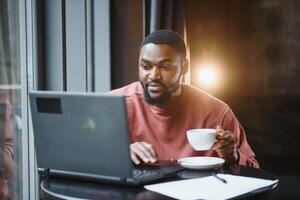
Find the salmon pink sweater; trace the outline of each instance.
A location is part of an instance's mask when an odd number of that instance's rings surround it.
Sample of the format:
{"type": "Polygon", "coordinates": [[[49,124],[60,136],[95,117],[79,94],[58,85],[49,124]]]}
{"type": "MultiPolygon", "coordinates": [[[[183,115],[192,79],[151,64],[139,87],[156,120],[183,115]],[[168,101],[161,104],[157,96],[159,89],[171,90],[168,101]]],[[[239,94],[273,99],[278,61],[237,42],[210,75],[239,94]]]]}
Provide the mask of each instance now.
{"type": "Polygon", "coordinates": [[[128,116],[128,120],[132,143],[139,141],[144,141],[154,145],[159,160],[175,160],[189,156],[217,156],[216,152],[211,150],[207,151],[197,151],[193,150],[186,137],[186,131],[190,129],[201,128],[216,128],[219,124],[227,131],[231,131],[234,135],[239,155],[239,164],[258,168],[259,164],[255,159],[255,155],[249,145],[246,138],[245,132],[230,108],[223,102],[192,86],[184,84],[182,86],[182,95],[174,102],[165,106],[156,106],[147,104],[144,99],[143,89],[139,81],[110,92],[112,94],[120,94],[125,96],[128,116]]]}

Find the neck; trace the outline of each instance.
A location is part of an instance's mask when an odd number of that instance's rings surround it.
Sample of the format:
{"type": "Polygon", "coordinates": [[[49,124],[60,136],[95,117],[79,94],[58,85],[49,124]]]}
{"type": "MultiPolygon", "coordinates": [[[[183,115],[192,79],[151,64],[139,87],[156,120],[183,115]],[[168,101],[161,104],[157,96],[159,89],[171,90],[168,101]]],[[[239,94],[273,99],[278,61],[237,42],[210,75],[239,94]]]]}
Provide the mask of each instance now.
{"type": "Polygon", "coordinates": [[[182,88],[181,84],[177,84],[179,85],[175,88],[174,89],[172,92],[171,96],[171,100],[170,100],[169,104],[175,102],[182,94],[182,88]]]}

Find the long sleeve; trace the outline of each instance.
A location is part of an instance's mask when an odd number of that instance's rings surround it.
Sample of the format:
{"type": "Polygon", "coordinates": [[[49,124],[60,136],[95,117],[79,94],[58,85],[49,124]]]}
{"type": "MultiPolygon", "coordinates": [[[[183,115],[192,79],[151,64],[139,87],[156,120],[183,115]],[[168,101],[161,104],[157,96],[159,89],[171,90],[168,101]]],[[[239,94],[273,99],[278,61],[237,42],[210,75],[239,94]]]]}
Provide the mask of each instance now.
{"type": "Polygon", "coordinates": [[[255,160],[255,155],[250,146],[248,143],[244,129],[242,127],[230,108],[227,108],[225,114],[224,113],[223,123],[222,123],[225,130],[227,130],[232,131],[234,135],[239,156],[239,164],[241,165],[248,166],[256,168],[259,168],[259,165],[256,159],[255,160]]]}

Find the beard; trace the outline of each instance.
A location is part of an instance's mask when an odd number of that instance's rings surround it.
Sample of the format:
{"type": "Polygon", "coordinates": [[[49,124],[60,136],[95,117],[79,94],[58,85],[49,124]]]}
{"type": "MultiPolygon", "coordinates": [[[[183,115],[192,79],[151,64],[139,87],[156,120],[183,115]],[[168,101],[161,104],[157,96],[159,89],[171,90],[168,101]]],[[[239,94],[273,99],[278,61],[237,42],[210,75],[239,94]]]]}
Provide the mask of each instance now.
{"type": "Polygon", "coordinates": [[[148,104],[153,105],[159,106],[163,105],[167,103],[171,100],[171,92],[167,87],[166,85],[158,81],[153,81],[144,84],[140,81],[141,84],[143,88],[144,92],[144,96],[145,100],[148,104]],[[154,98],[152,97],[151,96],[148,90],[148,88],[151,83],[153,83],[160,84],[164,89],[164,93],[159,96],[154,98]]]}

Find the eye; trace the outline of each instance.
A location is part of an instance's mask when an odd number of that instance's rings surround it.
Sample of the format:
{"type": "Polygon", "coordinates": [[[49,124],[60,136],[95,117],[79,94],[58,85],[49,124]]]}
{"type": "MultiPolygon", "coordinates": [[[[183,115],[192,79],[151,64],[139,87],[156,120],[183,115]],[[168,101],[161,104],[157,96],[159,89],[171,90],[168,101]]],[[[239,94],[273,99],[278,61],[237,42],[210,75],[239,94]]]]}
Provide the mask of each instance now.
{"type": "Polygon", "coordinates": [[[169,71],[173,69],[172,66],[168,65],[165,65],[161,67],[166,71],[169,71]]]}
{"type": "Polygon", "coordinates": [[[148,70],[152,68],[151,67],[147,65],[143,65],[140,67],[144,70],[148,70]]]}
{"type": "Polygon", "coordinates": [[[163,66],[163,69],[166,70],[170,70],[171,69],[170,66],[163,66]]]}

